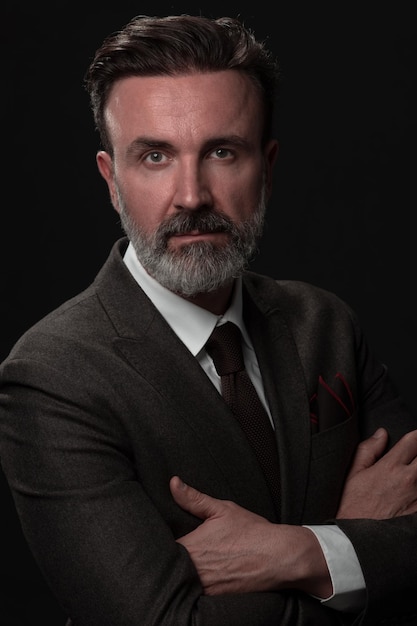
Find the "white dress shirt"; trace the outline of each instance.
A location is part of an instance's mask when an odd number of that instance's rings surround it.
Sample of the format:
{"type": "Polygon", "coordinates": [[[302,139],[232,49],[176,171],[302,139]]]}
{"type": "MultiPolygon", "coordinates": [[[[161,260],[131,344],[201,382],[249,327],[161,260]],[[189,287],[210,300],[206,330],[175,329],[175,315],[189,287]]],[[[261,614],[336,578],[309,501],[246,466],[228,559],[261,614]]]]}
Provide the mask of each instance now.
{"type": "MultiPolygon", "coordinates": [[[[242,310],[242,290],[241,279],[237,279],[230,308],[222,315],[218,316],[188,301],[165,288],[149,275],[138,260],[130,242],[124,257],[124,262],[134,278],[176,334],[198,361],[216,388],[221,392],[220,378],[217,373],[212,360],[205,350],[205,344],[216,325],[231,321],[240,328],[243,338],[243,353],[246,369],[272,422],[264,391],[256,355],[243,321],[242,310]]],[[[338,610],[354,611],[363,608],[365,600],[365,584],[361,568],[352,544],[343,531],[334,525],[305,526],[315,534],[325,556],[333,585],[333,595],[321,601],[331,607],[338,610]]]]}

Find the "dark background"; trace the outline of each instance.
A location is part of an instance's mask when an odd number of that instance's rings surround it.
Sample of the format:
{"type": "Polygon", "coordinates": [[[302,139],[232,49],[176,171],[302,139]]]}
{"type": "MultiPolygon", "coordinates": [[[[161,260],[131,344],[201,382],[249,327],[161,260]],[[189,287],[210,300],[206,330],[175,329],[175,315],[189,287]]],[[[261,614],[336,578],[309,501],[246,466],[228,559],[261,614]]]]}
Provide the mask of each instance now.
{"type": "MultiPolygon", "coordinates": [[[[368,3],[338,5],[256,2],[256,8],[242,10],[240,3],[226,0],[219,2],[117,2],[117,8],[105,9],[98,3],[87,3],[85,10],[63,1],[47,9],[4,2],[2,13],[2,128],[3,165],[1,239],[0,360],[4,359],[17,338],[44,314],[88,285],[106,258],[114,240],[121,235],[117,215],[109,203],[107,189],[96,168],[95,158],[98,142],[82,81],[88,62],[106,34],[121,27],[135,14],[200,13],[215,17],[222,15],[240,16],[259,38],[266,39],[281,63],[282,87],[275,120],[280,152],[261,251],[251,268],[278,278],[306,280],[334,291],[354,307],[376,352],[389,367],[392,376],[409,405],[417,411],[414,357],[417,335],[415,311],[415,236],[417,141],[417,33],[416,10],[411,5],[368,3]]],[[[31,623],[63,624],[64,618],[48,594],[22,538],[6,485],[2,485],[4,533],[0,545],[4,598],[0,600],[0,626],[31,623]]]]}

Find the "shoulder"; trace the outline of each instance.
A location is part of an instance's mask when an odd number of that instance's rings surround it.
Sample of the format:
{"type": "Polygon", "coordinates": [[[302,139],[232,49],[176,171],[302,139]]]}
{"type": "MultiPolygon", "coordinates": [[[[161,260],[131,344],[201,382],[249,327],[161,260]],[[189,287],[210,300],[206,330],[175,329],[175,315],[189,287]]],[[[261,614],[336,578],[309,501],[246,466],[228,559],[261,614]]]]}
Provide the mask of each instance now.
{"type": "Polygon", "coordinates": [[[311,314],[315,312],[333,311],[342,312],[351,317],[354,313],[349,304],[335,293],[313,284],[299,280],[280,280],[252,272],[246,272],[244,276],[244,284],[249,294],[257,304],[265,309],[279,309],[284,313],[299,314],[307,311],[311,314]]]}
{"type": "Polygon", "coordinates": [[[268,320],[290,334],[298,346],[305,345],[325,350],[334,345],[343,346],[359,345],[363,339],[363,332],[358,317],[352,307],[336,294],[330,291],[304,281],[292,280],[276,280],[266,276],[248,272],[243,280],[250,303],[244,304],[251,316],[255,317],[260,315],[259,320],[268,320]]]}
{"type": "Polygon", "coordinates": [[[94,337],[99,327],[102,334],[106,324],[104,313],[99,305],[94,291],[91,287],[78,295],[70,299],[54,310],[47,314],[24,332],[15,344],[3,363],[3,366],[12,361],[21,362],[29,360],[45,365],[48,363],[63,364],[74,358],[75,352],[79,354],[82,346],[94,345],[94,337]]]}
{"type": "Polygon", "coordinates": [[[45,357],[50,354],[69,356],[73,347],[77,345],[79,351],[83,345],[97,345],[98,334],[104,340],[106,336],[111,337],[114,333],[114,328],[109,315],[106,304],[102,301],[106,299],[117,301],[117,297],[113,297],[112,289],[120,289],[120,281],[118,273],[128,273],[117,251],[118,246],[116,243],[108,258],[98,273],[94,281],[81,292],[75,295],[47,314],[26,330],[16,343],[7,359],[39,355],[45,357]]]}

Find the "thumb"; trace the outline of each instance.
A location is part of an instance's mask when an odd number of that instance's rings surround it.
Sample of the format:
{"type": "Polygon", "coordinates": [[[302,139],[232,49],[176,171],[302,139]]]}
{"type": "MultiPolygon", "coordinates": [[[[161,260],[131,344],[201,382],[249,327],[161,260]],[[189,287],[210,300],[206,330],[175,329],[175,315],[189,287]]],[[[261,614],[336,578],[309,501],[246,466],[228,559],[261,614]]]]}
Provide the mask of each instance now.
{"type": "Polygon", "coordinates": [[[373,435],[359,444],[356,451],[349,473],[349,477],[351,477],[360,471],[368,468],[375,464],[385,450],[388,440],[388,433],[383,427],[377,429],[373,435]]]}
{"type": "Polygon", "coordinates": [[[170,481],[170,489],[174,500],[183,509],[201,519],[206,519],[215,516],[221,509],[221,501],[201,492],[185,483],[177,476],[173,476],[170,481]]]}

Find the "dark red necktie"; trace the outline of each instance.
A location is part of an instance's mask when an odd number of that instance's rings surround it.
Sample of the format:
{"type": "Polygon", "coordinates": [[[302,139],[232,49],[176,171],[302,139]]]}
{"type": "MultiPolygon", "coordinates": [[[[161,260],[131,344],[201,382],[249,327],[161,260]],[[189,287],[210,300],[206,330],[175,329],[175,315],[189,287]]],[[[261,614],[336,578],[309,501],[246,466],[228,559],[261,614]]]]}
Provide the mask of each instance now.
{"type": "Polygon", "coordinates": [[[239,328],[230,321],[216,327],[206,343],[206,350],[213,360],[217,372],[221,379],[222,396],[236,417],[254,450],[256,456],[263,471],[278,514],[280,505],[280,490],[279,469],[277,449],[274,433],[270,420],[248,375],[244,365],[241,334],[239,328]]]}

